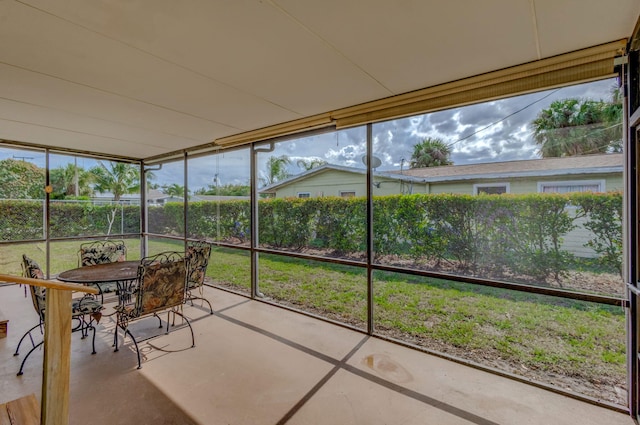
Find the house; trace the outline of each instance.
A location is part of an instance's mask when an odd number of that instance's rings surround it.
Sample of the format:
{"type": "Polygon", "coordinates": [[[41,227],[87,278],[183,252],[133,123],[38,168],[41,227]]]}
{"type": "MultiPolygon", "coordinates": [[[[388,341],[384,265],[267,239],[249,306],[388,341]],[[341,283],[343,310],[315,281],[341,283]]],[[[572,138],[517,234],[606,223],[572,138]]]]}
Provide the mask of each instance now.
{"type": "Polygon", "coordinates": [[[149,189],[147,193],[146,200],[148,205],[153,205],[157,206],[159,205],[163,205],[169,202],[183,202],[183,197],[177,197],[172,195],[168,195],[156,189],[149,189]]]}
{"type": "MultiPolygon", "coordinates": [[[[624,155],[617,153],[527,160],[411,169],[400,171],[373,172],[374,195],[408,194],[419,193],[458,193],[462,194],[541,193],[588,191],[596,192],[617,191],[623,189],[623,169],[624,155]]],[[[324,165],[273,184],[261,189],[260,193],[279,198],[289,197],[358,196],[366,196],[366,173],[364,169],[333,165],[324,165]]]]}
{"type": "Polygon", "coordinates": [[[192,202],[202,201],[215,202],[226,201],[243,200],[247,201],[250,200],[250,196],[235,196],[213,195],[192,195],[188,200],[192,202]]]}
{"type": "MultiPolygon", "coordinates": [[[[264,187],[259,192],[262,196],[279,198],[294,197],[303,198],[333,196],[343,197],[366,196],[366,169],[329,164],[321,166],[264,187]]],[[[420,177],[382,172],[373,172],[373,184],[376,188],[376,194],[385,195],[397,194],[426,193],[425,179],[420,177]]]]}

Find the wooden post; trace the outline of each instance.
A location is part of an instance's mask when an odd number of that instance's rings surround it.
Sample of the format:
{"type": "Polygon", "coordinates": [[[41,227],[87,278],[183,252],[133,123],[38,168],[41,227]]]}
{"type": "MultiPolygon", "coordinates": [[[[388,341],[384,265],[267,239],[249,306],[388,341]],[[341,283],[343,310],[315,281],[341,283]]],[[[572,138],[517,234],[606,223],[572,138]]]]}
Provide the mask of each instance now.
{"type": "Polygon", "coordinates": [[[28,284],[47,288],[45,315],[44,358],[41,401],[41,425],[69,425],[69,397],[72,315],[71,307],[72,299],[71,291],[76,291],[93,294],[98,294],[98,288],[52,281],[0,274],[0,282],[28,284]]]}
{"type": "Polygon", "coordinates": [[[43,379],[41,405],[41,425],[67,425],[69,421],[69,393],[70,371],[71,341],[71,307],[72,297],[70,291],[54,289],[48,289],[46,299],[45,322],[43,379]]]}

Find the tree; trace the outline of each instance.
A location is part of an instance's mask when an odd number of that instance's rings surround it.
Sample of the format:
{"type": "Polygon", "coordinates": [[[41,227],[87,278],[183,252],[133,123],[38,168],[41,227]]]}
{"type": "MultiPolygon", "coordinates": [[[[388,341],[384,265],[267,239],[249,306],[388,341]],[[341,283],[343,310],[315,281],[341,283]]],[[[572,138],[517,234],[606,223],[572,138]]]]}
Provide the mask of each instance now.
{"type": "Polygon", "coordinates": [[[327,162],[321,159],[315,158],[311,158],[313,159],[299,159],[296,163],[297,166],[307,171],[324,165],[328,163],[327,162]]]}
{"type": "Polygon", "coordinates": [[[44,188],[45,184],[45,170],[30,162],[12,159],[0,160],[0,198],[5,199],[45,199],[45,194],[44,188]]]}
{"type": "Polygon", "coordinates": [[[196,194],[207,195],[230,196],[250,196],[250,185],[230,184],[225,185],[216,186],[212,185],[208,185],[208,189],[203,188],[199,189],[195,192],[196,194]]]}
{"type": "Polygon", "coordinates": [[[185,190],[184,186],[175,183],[168,186],[163,186],[163,192],[167,195],[175,197],[184,198],[185,196],[185,190]]]}
{"type": "Polygon", "coordinates": [[[119,201],[124,194],[136,193],[139,192],[140,186],[139,168],[135,165],[121,162],[110,162],[108,167],[101,160],[98,166],[92,168],[90,172],[94,175],[95,183],[94,189],[102,193],[111,192],[114,197],[114,201],[119,201]]]}
{"type": "Polygon", "coordinates": [[[54,190],[52,194],[52,198],[57,199],[62,199],[71,196],[90,196],[94,193],[90,183],[93,183],[94,174],[85,170],[81,167],[79,167],[74,164],[69,163],[64,167],[56,168],[50,170],[50,178],[51,184],[54,190]]]}
{"type": "Polygon", "coordinates": [[[554,101],[548,108],[541,111],[532,123],[534,138],[539,147],[542,158],[559,157],[598,153],[617,152],[622,152],[622,105],[619,91],[615,90],[611,102],[590,100],[583,100],[572,98],[554,101]]]}
{"type": "Polygon", "coordinates": [[[437,138],[424,138],[421,143],[415,144],[410,163],[410,168],[419,168],[452,165],[453,163],[450,158],[451,152],[450,147],[443,141],[437,138]]]}
{"type": "Polygon", "coordinates": [[[260,179],[261,183],[265,186],[270,185],[277,182],[287,178],[290,174],[286,167],[292,163],[289,157],[285,155],[282,155],[278,157],[272,156],[268,158],[266,172],[261,173],[263,175],[260,179]]]}

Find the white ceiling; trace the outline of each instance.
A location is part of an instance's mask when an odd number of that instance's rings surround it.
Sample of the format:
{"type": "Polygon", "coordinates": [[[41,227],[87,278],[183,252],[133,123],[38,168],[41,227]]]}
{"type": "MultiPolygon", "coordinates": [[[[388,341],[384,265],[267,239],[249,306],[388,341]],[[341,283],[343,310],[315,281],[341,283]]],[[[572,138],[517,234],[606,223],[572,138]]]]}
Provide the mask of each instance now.
{"type": "Polygon", "coordinates": [[[217,138],[346,107],[631,36],[640,12],[639,0],[147,0],[0,0],[0,139],[143,159],[211,142],[217,138]]]}

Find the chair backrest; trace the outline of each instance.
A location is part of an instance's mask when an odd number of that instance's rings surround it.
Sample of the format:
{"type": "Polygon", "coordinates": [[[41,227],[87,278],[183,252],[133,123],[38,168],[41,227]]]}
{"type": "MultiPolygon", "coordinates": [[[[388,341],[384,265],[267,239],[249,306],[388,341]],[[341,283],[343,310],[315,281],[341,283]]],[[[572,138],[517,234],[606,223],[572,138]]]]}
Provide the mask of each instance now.
{"type": "Polygon", "coordinates": [[[211,244],[204,241],[189,241],[187,244],[186,254],[189,260],[188,264],[187,279],[188,280],[187,287],[191,289],[201,286],[204,282],[211,253],[211,244]]]}
{"type": "Polygon", "coordinates": [[[187,258],[180,252],[164,252],[153,256],[143,258],[138,269],[138,286],[135,306],[132,316],[136,317],[153,313],[173,307],[179,306],[185,301],[187,258]]]}
{"type": "Polygon", "coordinates": [[[97,241],[81,244],[78,254],[79,260],[79,266],[83,267],[92,265],[126,261],[127,248],[123,240],[105,240],[103,241],[97,241]]]}
{"type": "MultiPolygon", "coordinates": [[[[45,296],[46,294],[46,288],[30,285],[29,286],[34,308],[42,320],[44,320],[44,313],[46,302],[45,296]]],[[[44,279],[44,274],[38,263],[24,254],[22,256],[22,262],[23,276],[26,277],[36,279],[44,279]]]]}

